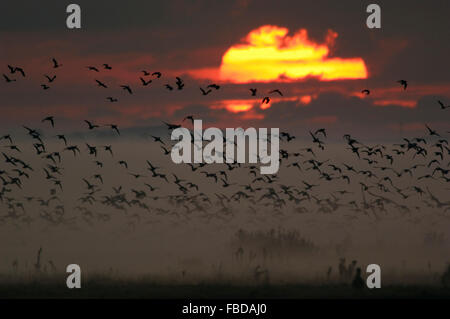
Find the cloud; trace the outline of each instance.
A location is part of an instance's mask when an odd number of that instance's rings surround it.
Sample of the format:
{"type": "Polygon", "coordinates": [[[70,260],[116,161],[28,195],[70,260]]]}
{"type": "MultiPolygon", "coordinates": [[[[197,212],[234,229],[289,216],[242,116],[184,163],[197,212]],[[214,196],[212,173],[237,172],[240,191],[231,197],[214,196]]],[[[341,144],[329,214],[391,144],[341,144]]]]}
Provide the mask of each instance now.
{"type": "Polygon", "coordinates": [[[446,117],[446,112],[440,109],[435,100],[435,96],[425,96],[419,99],[416,107],[403,107],[391,105],[382,107],[373,105],[373,100],[363,99],[338,93],[323,93],[306,106],[302,106],[292,101],[282,101],[272,104],[271,108],[263,110],[257,109],[259,113],[264,114],[264,119],[257,124],[258,127],[278,127],[282,130],[291,130],[295,134],[299,134],[299,138],[309,139],[308,130],[316,129],[321,126],[326,127],[329,132],[330,138],[339,140],[342,135],[347,133],[371,140],[398,140],[408,136],[426,136],[427,132],[425,128],[426,123],[444,135],[448,127],[448,121],[446,117]]]}
{"type": "Polygon", "coordinates": [[[220,79],[240,83],[245,83],[255,81],[264,82],[276,80],[283,80],[287,81],[315,77],[321,80],[360,79],[368,78],[367,69],[363,58],[329,58],[330,49],[338,35],[335,31],[329,30],[324,44],[318,44],[309,39],[307,29],[301,29],[292,36],[288,35],[289,29],[276,26],[266,25],[251,31],[246,37],[242,43],[231,46],[224,54],[220,68],[220,79]]]}
{"type": "Polygon", "coordinates": [[[405,107],[412,107],[410,108],[416,107],[417,103],[417,101],[413,100],[403,100],[397,99],[395,100],[380,100],[374,101],[374,105],[383,106],[391,106],[395,105],[405,107]]]}

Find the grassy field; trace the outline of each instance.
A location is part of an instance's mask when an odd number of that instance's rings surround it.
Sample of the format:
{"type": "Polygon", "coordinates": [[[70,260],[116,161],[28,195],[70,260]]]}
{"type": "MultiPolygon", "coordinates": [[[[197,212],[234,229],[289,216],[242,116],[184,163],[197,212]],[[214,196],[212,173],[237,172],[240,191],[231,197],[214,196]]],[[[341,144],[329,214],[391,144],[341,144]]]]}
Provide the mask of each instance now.
{"type": "Polygon", "coordinates": [[[65,284],[65,279],[57,280],[53,278],[44,280],[29,280],[17,282],[5,282],[0,285],[0,299],[31,298],[83,298],[170,299],[231,299],[249,298],[260,299],[369,299],[375,298],[392,299],[432,299],[439,298],[450,299],[450,288],[445,288],[441,286],[431,286],[399,285],[383,286],[379,289],[369,289],[357,290],[348,285],[339,284],[319,285],[286,284],[272,285],[252,285],[201,283],[203,284],[168,284],[154,283],[144,280],[121,280],[102,278],[88,279],[83,282],[81,289],[68,289],[65,284]]]}

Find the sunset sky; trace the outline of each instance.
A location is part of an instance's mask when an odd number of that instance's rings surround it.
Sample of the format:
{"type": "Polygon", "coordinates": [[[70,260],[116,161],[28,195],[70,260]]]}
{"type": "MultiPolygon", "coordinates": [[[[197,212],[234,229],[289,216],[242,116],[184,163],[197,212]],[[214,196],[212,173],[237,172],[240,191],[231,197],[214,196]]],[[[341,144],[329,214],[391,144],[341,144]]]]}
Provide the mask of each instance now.
{"type": "Polygon", "coordinates": [[[413,134],[424,135],[424,122],[439,130],[448,131],[450,109],[441,110],[437,100],[450,104],[450,29],[447,15],[450,8],[449,1],[375,1],[382,7],[382,29],[372,30],[366,27],[366,6],[374,1],[266,1],[235,0],[231,1],[128,1],[76,1],[82,7],[82,30],[68,30],[65,24],[67,1],[19,1],[0,4],[0,48],[1,72],[18,81],[10,83],[0,82],[0,134],[21,124],[39,126],[41,119],[48,115],[54,115],[61,129],[77,131],[84,128],[82,121],[88,119],[100,123],[117,123],[122,129],[158,127],[164,121],[180,123],[184,116],[191,114],[204,121],[207,126],[230,127],[278,127],[282,130],[306,133],[309,128],[326,127],[337,134],[348,132],[374,139],[413,134]],[[160,80],[147,75],[154,82],[144,87],[141,83],[142,70],[163,72],[160,80]],[[168,83],[175,87],[175,76],[181,77],[186,84],[183,90],[169,91],[163,87],[168,83]],[[222,87],[204,97],[198,88],[215,82],[222,87]],[[27,77],[9,74],[8,65],[23,67],[27,77]],[[131,96],[119,87],[124,84],[130,85],[134,92],[131,96]],[[54,56],[62,65],[61,69],[53,69],[51,60],[54,56]],[[396,82],[401,79],[408,80],[409,85],[406,91],[396,82]],[[107,89],[96,86],[96,78],[108,85],[107,89]],[[273,89],[281,89],[283,96],[267,93],[273,89]],[[269,104],[260,104],[265,95],[272,97],[269,104]],[[57,76],[54,83],[48,83],[45,75],[57,76]],[[119,101],[112,104],[105,99],[110,95],[119,101]],[[101,72],[89,71],[86,66],[96,66],[101,72]],[[103,70],[102,63],[111,64],[112,70],[103,70]],[[372,91],[368,97],[360,93],[364,88],[372,91]],[[251,96],[250,88],[258,88],[257,96],[251,96]],[[43,91],[40,84],[49,84],[51,89],[43,91]]]}

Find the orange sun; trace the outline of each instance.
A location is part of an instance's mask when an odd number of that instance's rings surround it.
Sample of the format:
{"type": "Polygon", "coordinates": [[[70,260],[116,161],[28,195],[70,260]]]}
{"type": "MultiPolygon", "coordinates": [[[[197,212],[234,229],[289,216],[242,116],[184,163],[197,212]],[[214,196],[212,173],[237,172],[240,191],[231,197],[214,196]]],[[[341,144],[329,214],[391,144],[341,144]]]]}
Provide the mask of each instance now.
{"type": "Polygon", "coordinates": [[[253,81],[267,82],[274,80],[283,80],[287,81],[301,79],[311,76],[324,81],[346,79],[360,79],[367,78],[367,71],[366,66],[362,58],[352,58],[346,59],[329,57],[330,49],[338,34],[330,30],[329,31],[324,44],[317,44],[308,39],[307,29],[301,29],[292,36],[288,36],[288,29],[275,26],[266,25],[250,32],[244,39],[244,43],[235,45],[229,48],[223,56],[220,68],[220,79],[238,83],[245,83],[253,81]]]}

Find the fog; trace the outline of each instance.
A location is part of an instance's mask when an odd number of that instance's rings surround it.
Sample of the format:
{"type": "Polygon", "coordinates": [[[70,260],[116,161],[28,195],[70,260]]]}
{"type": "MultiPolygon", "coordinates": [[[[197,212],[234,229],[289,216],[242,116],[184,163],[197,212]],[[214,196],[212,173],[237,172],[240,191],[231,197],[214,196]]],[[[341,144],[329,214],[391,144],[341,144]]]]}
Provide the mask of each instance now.
{"type": "MultiPolygon", "coordinates": [[[[0,205],[0,270],[3,280],[25,277],[34,272],[38,249],[42,247],[42,270],[51,274],[50,260],[59,272],[63,272],[68,264],[79,264],[84,274],[139,278],[145,276],[166,283],[220,281],[253,284],[258,271],[262,269],[272,283],[303,282],[322,284],[326,281],[339,281],[338,264],[340,258],[345,258],[346,265],[355,259],[360,267],[375,263],[381,265],[384,283],[416,283],[437,284],[449,258],[449,204],[435,206],[428,191],[444,203],[448,200],[448,189],[440,178],[417,180],[417,177],[433,172],[434,166],[416,168],[413,178],[408,174],[397,177],[391,173],[378,170],[374,166],[389,165],[389,161],[379,158],[379,163],[370,165],[353,154],[345,144],[325,144],[325,151],[314,147],[315,158],[302,148],[312,146],[301,142],[281,143],[279,148],[294,152],[300,150],[301,156],[284,159],[274,182],[254,181],[261,174],[250,174],[249,163],[229,170],[225,164],[210,164],[193,172],[187,164],[174,165],[168,155],[164,155],[160,144],[147,137],[128,139],[73,138],[67,144],[79,146],[82,154],[75,156],[69,151],[64,151],[64,143],[48,136],[46,143],[47,153],[58,151],[62,157],[61,163],[37,156],[30,139],[25,138],[18,143],[22,153],[7,152],[30,164],[35,169],[22,179],[22,190],[13,184],[0,205]],[[311,158],[340,166],[345,163],[361,170],[372,169],[377,178],[342,171],[351,177],[351,183],[341,179],[324,180],[305,161],[311,158]],[[303,181],[317,186],[308,191],[311,197],[297,202],[282,192],[282,185],[305,189],[303,181]],[[383,193],[375,187],[383,176],[390,176],[396,187],[403,189],[409,198],[402,198],[391,189],[383,193]],[[121,185],[128,202],[117,206],[100,203],[114,194],[113,188],[121,185]],[[207,177],[199,171],[216,172],[224,170],[231,185],[224,188],[222,182],[207,177]],[[195,183],[200,189],[189,188],[186,194],[179,190],[172,173],[183,180],[180,184],[195,183]],[[47,179],[43,169],[48,164],[60,166],[62,175],[53,172],[54,179],[47,179]],[[83,177],[99,189],[91,195],[96,202],[80,201],[89,191],[83,177]],[[146,160],[159,167],[158,172],[166,174],[169,181],[151,175],[146,160]],[[264,196],[270,187],[274,188],[283,201],[264,196]],[[98,147],[97,157],[88,153],[85,142],[98,147]],[[38,201],[51,198],[50,189],[59,198],[51,200],[48,207],[38,201]],[[379,206],[373,193],[391,200],[379,206]],[[420,186],[426,193],[419,196],[409,187],[420,186]],[[114,156],[103,150],[100,146],[112,144],[114,156]],[[233,197],[237,191],[243,191],[252,197],[233,197]],[[302,170],[286,166],[298,160],[302,170]],[[374,187],[362,192],[360,181],[374,187]],[[145,191],[145,196],[138,199],[133,191],[145,191]],[[243,185],[249,185],[262,190],[246,191],[243,185]],[[56,178],[61,181],[63,190],[52,183],[56,178]],[[160,189],[151,192],[144,182],[160,189]],[[92,175],[101,173],[103,184],[92,175]],[[117,163],[126,159],[128,169],[117,163]],[[103,168],[96,166],[95,160],[103,162],[103,168]],[[347,190],[348,194],[338,194],[338,190],[347,190]],[[129,173],[144,175],[138,179],[129,173]],[[15,206],[23,202],[24,209],[15,206]]],[[[412,152],[394,158],[393,168],[398,171],[419,163],[427,164],[431,158],[414,157],[412,152]]],[[[11,166],[1,164],[1,170],[11,170],[11,166]]],[[[330,167],[322,169],[336,177],[330,167]]],[[[386,145],[388,151],[395,146],[386,145]]]]}

